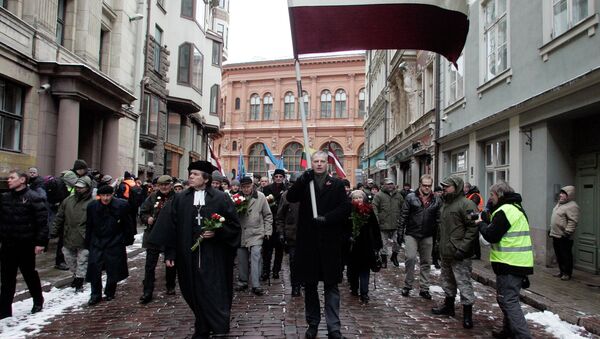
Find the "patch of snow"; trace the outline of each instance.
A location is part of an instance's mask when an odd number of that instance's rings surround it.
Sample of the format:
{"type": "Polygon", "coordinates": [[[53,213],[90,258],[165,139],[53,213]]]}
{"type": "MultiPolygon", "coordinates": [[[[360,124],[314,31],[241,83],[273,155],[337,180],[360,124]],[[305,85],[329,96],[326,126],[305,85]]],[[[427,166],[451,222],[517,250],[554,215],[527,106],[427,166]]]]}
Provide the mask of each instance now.
{"type": "Polygon", "coordinates": [[[431,285],[430,288],[430,292],[435,293],[444,294],[443,288],[437,285],[431,285]]]}
{"type": "Polygon", "coordinates": [[[566,339],[585,338],[580,335],[580,333],[586,332],[584,328],[579,326],[573,325],[562,320],[561,320],[559,316],[551,312],[547,311],[541,312],[535,312],[525,315],[525,318],[541,325],[544,327],[545,331],[557,337],[557,338],[566,339]]]}

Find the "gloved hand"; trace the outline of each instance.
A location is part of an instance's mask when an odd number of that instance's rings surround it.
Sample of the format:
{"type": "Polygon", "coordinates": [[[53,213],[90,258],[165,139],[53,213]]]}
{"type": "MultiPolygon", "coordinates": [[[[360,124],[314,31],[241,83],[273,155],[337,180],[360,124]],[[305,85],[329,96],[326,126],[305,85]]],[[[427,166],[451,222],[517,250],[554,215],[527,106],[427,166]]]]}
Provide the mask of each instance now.
{"type": "Polygon", "coordinates": [[[314,179],[314,170],[312,169],[307,169],[298,179],[297,181],[299,181],[303,183],[303,184],[307,184],[312,180],[314,179]]]}
{"type": "Polygon", "coordinates": [[[464,259],[465,259],[465,253],[459,249],[457,249],[454,255],[454,259],[460,261],[464,259]]]}
{"type": "Polygon", "coordinates": [[[321,226],[325,225],[326,221],[326,218],[323,216],[316,216],[318,217],[314,218],[313,219],[316,225],[321,226]]]}

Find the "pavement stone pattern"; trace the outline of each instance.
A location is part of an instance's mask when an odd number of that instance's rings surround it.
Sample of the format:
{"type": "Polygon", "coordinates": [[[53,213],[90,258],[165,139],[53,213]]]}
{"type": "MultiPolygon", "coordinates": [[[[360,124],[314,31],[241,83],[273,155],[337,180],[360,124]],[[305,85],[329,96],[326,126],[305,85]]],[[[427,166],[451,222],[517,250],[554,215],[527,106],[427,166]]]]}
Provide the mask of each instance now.
{"type": "MultiPolygon", "coordinates": [[[[443,296],[438,281],[439,274],[434,274],[432,288],[433,302],[418,297],[418,289],[413,290],[408,298],[402,297],[400,293],[404,277],[404,268],[389,267],[372,276],[370,288],[371,302],[367,305],[361,304],[358,298],[350,295],[348,283],[340,283],[342,334],[349,338],[490,338],[492,328],[498,329],[502,322],[502,314],[496,303],[494,289],[479,283],[474,283],[477,301],[474,307],[474,329],[462,329],[462,307],[456,306],[456,317],[440,317],[431,315],[430,308],[442,302],[443,296]],[[375,276],[377,289],[373,289],[373,276],[375,276]]],[[[157,267],[157,281],[153,301],[145,306],[137,303],[142,291],[143,268],[145,257],[143,253],[129,260],[130,277],[118,286],[115,299],[92,307],[85,305],[55,317],[34,337],[59,338],[85,337],[90,338],[190,338],[193,333],[194,316],[179,294],[172,296],[166,295],[164,283],[164,269],[157,267]]],[[[257,297],[248,291],[238,292],[234,295],[230,334],[219,337],[236,338],[303,338],[306,327],[302,297],[292,298],[286,257],[282,279],[271,280],[271,286],[263,286],[267,292],[264,296],[257,297]]],[[[532,335],[537,338],[551,338],[540,325],[529,322],[532,335]]],[[[324,339],[327,335],[324,317],[319,327],[319,337],[324,339]]],[[[524,312],[534,312],[538,310],[526,305],[524,312]]],[[[89,284],[85,284],[85,293],[89,293],[89,284]]],[[[586,337],[590,333],[581,333],[586,337]]]]}

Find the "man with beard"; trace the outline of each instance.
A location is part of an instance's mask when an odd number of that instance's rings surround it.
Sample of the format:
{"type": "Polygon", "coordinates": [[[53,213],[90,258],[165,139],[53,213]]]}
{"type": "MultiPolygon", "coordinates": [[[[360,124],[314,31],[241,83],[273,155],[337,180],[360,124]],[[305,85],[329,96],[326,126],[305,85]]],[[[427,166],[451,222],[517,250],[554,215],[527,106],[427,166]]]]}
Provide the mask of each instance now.
{"type": "Polygon", "coordinates": [[[106,302],[114,299],[118,282],[128,277],[126,246],[133,243],[133,222],[127,201],[113,197],[114,189],[110,186],[102,186],[97,192],[99,199],[87,205],[87,223],[85,241],[85,248],[89,250],[88,262],[87,279],[91,284],[91,294],[88,305],[92,306],[100,302],[102,294],[102,270],[106,270],[107,278],[104,292],[106,302]]]}
{"type": "MultiPolygon", "coordinates": [[[[271,261],[273,252],[275,252],[275,256],[272,269],[272,279],[279,279],[279,274],[281,270],[281,265],[283,257],[283,246],[279,241],[279,235],[275,232],[272,237],[264,240],[262,254],[263,258],[263,268],[261,278],[262,282],[268,279],[271,272],[271,261]]],[[[287,186],[284,182],[285,176],[285,171],[282,169],[276,169],[273,174],[273,183],[263,188],[262,192],[268,200],[270,195],[273,199],[269,203],[272,215],[276,215],[281,198],[281,195],[287,190],[287,186]]]]}
{"type": "Polygon", "coordinates": [[[91,179],[87,176],[83,176],[76,181],[75,186],[75,194],[68,197],[62,202],[60,206],[51,228],[51,237],[62,235],[64,240],[62,250],[67,264],[73,276],[73,280],[71,286],[74,287],[76,292],[83,292],[83,285],[88,265],[88,258],[89,252],[85,247],[85,238],[87,223],[87,207],[93,200],[91,187],[92,185],[91,179]]]}
{"type": "Polygon", "coordinates": [[[230,328],[230,317],[233,293],[233,261],[236,249],[240,246],[240,225],[233,201],[223,192],[211,186],[211,174],[215,168],[208,161],[195,161],[188,166],[190,188],[176,195],[166,209],[161,213],[148,242],[164,247],[167,266],[172,267],[176,265],[179,284],[182,295],[195,315],[195,332],[192,338],[207,338],[212,334],[227,334],[230,328]],[[215,213],[224,218],[221,228],[213,230],[204,229],[208,225],[205,219],[210,219],[215,213]],[[197,241],[202,241],[193,251],[192,248],[197,241]]]}
{"type": "Polygon", "coordinates": [[[440,278],[443,289],[446,295],[444,305],[432,309],[432,314],[455,316],[454,303],[458,287],[460,291],[463,308],[463,328],[473,328],[472,309],[475,298],[471,279],[471,261],[473,242],[478,233],[475,221],[478,217],[477,206],[463,195],[463,179],[457,176],[450,176],[441,182],[444,192],[442,196],[443,202],[440,213],[439,248],[441,259],[441,274],[440,278]]]}
{"type": "MultiPolygon", "coordinates": [[[[140,216],[141,220],[146,226],[143,236],[142,248],[146,248],[146,254],[145,273],[143,283],[143,294],[139,300],[141,304],[147,304],[152,300],[155,280],[155,271],[161,251],[160,247],[148,242],[152,229],[165,205],[172,199],[175,194],[173,189],[172,178],[167,175],[163,175],[158,178],[157,182],[158,190],[150,194],[140,208],[140,216]]],[[[174,295],[175,291],[176,269],[173,267],[166,266],[166,290],[168,295],[174,295]]]]}

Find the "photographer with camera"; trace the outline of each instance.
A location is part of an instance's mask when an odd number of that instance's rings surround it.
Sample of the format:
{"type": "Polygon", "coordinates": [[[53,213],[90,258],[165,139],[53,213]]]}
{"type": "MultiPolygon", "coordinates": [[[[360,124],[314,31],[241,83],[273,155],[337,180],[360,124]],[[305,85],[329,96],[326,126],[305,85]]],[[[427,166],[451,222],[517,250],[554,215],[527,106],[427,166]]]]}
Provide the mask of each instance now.
{"type": "Polygon", "coordinates": [[[477,206],[463,195],[463,179],[457,176],[449,176],[440,183],[444,191],[442,196],[443,202],[440,214],[440,226],[438,234],[439,240],[439,248],[441,259],[441,283],[446,296],[444,305],[432,309],[432,314],[455,316],[454,304],[457,288],[460,290],[463,309],[463,328],[473,328],[472,309],[475,298],[471,278],[471,261],[473,242],[477,235],[477,227],[474,220],[477,216],[477,206]]]}

